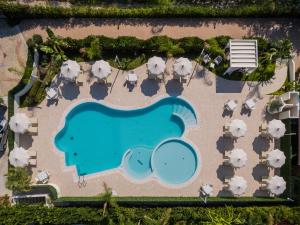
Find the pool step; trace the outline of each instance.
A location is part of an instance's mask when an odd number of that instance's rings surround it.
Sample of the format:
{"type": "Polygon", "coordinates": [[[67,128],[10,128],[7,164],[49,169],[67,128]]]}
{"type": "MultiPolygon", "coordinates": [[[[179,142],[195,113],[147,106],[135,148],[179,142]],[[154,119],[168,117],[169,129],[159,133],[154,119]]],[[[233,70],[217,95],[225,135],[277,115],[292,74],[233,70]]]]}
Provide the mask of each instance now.
{"type": "Polygon", "coordinates": [[[179,104],[175,104],[173,107],[173,114],[181,118],[183,121],[186,127],[187,128],[195,126],[197,123],[197,121],[196,116],[195,116],[193,111],[187,107],[183,105],[179,104]]]}

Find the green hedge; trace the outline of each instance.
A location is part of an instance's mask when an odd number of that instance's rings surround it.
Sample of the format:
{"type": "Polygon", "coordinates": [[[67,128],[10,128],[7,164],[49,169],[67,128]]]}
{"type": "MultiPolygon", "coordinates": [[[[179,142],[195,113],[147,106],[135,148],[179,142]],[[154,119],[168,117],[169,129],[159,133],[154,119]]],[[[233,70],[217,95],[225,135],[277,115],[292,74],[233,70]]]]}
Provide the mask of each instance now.
{"type": "Polygon", "coordinates": [[[263,17],[286,16],[290,16],[299,17],[300,14],[299,10],[295,10],[292,8],[279,7],[274,9],[273,4],[253,5],[248,5],[226,8],[222,8],[210,6],[189,6],[185,5],[155,6],[151,7],[147,6],[139,7],[130,7],[126,8],[122,7],[104,7],[74,6],[69,8],[45,6],[33,6],[2,2],[0,5],[0,9],[4,15],[11,19],[40,18],[68,18],[72,17],[117,18],[141,18],[174,17],[187,17],[191,18],[198,17],[263,17]]]}
{"type": "MultiPolygon", "coordinates": [[[[24,73],[21,80],[20,81],[15,87],[8,92],[8,121],[14,114],[14,95],[23,89],[26,85],[30,79],[33,68],[34,54],[34,49],[32,48],[28,48],[28,52],[26,66],[24,73]]],[[[8,146],[9,150],[12,150],[14,147],[14,134],[9,128],[8,135],[8,146]]]]}
{"type": "MultiPolygon", "coordinates": [[[[152,220],[159,220],[164,217],[168,217],[165,213],[169,210],[165,208],[127,208],[123,207],[109,208],[103,216],[103,210],[98,208],[82,208],[78,207],[60,208],[50,208],[38,206],[18,206],[10,207],[0,206],[0,224],[11,225],[36,224],[49,224],[53,225],[64,224],[124,224],[146,224],[144,218],[147,217],[152,218],[152,220]]],[[[239,218],[244,223],[237,223],[246,225],[285,224],[300,224],[300,207],[289,207],[280,206],[276,207],[238,207],[234,208],[228,207],[211,208],[199,207],[175,207],[170,210],[169,218],[164,219],[169,222],[163,224],[199,225],[204,224],[238,224],[236,223],[227,223],[235,218],[239,218]],[[213,223],[213,219],[217,220],[219,218],[223,219],[218,223],[213,223]]],[[[162,224],[159,222],[150,224],[162,224]]]]}

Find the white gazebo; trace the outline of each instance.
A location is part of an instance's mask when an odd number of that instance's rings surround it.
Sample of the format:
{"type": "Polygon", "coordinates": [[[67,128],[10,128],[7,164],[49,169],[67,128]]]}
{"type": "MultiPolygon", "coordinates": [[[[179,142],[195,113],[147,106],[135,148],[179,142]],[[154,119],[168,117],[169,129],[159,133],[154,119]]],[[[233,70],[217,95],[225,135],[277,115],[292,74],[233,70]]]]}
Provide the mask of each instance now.
{"type": "Polygon", "coordinates": [[[286,157],[283,152],[278,149],[277,149],[270,151],[267,156],[267,159],[266,159],[268,163],[268,165],[274,168],[279,168],[283,166],[285,162],[286,157]]]}
{"type": "Polygon", "coordinates": [[[150,58],[149,59],[147,63],[147,67],[149,74],[153,75],[154,76],[158,76],[163,74],[166,68],[166,66],[165,61],[160,57],[154,56],[150,58]]]}
{"type": "Polygon", "coordinates": [[[234,121],[233,119],[229,125],[229,131],[233,137],[238,138],[244,136],[247,130],[247,126],[243,120],[238,119],[234,119],[234,121]]]}
{"type": "Polygon", "coordinates": [[[178,77],[184,77],[192,74],[192,64],[190,60],[186,58],[182,57],[181,57],[177,59],[176,59],[173,65],[174,75],[178,77]]]}
{"type": "Polygon", "coordinates": [[[21,147],[17,147],[12,150],[9,155],[9,160],[10,164],[14,166],[15,167],[24,167],[28,165],[30,156],[29,155],[27,151],[23,148],[21,147]]]}
{"type": "Polygon", "coordinates": [[[286,131],[285,124],[280,120],[273,119],[273,120],[268,123],[267,128],[267,132],[274,138],[278,139],[282,137],[282,135],[283,137],[286,131]]]}
{"type": "Polygon", "coordinates": [[[10,129],[14,132],[17,133],[21,133],[21,134],[25,133],[28,129],[30,125],[30,121],[26,114],[22,113],[17,113],[13,116],[12,116],[9,122],[10,129]]]}
{"type": "Polygon", "coordinates": [[[71,60],[64,61],[60,69],[60,73],[63,78],[69,81],[75,81],[76,79],[79,75],[81,71],[80,69],[80,65],[75,61],[71,60]]]}
{"type": "Polygon", "coordinates": [[[231,151],[230,151],[228,155],[228,163],[230,163],[233,167],[238,168],[244,167],[246,164],[247,160],[247,156],[246,152],[242,149],[235,149],[231,151]]]}
{"type": "Polygon", "coordinates": [[[233,176],[235,177],[231,178],[228,184],[229,185],[228,190],[232,192],[233,195],[238,196],[242,195],[245,191],[247,187],[247,182],[243,177],[237,176],[233,176]]]}
{"type": "Polygon", "coordinates": [[[111,67],[109,63],[103,60],[98,60],[100,61],[96,61],[92,66],[92,70],[91,70],[93,74],[97,79],[101,80],[105,79],[110,75],[112,71],[111,67]]]}
{"type": "Polygon", "coordinates": [[[276,175],[277,176],[270,177],[267,181],[267,188],[271,194],[278,195],[282,194],[285,191],[286,187],[286,183],[284,179],[283,178],[276,175]]]}
{"type": "Polygon", "coordinates": [[[229,74],[229,75],[233,72],[240,69],[244,69],[245,71],[249,73],[254,71],[258,66],[258,55],[257,40],[243,39],[233,39],[229,41],[230,55],[230,65],[228,69],[226,70],[224,74],[229,74]]]}

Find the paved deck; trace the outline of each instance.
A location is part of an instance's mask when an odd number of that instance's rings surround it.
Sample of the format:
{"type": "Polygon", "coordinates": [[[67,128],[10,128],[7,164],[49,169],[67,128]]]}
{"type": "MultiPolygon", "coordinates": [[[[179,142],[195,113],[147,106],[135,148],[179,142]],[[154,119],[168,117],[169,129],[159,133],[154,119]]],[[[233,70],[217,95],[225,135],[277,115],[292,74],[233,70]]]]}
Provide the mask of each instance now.
{"type": "MultiPolygon", "coordinates": [[[[267,194],[259,190],[259,181],[261,176],[272,175],[278,171],[268,171],[266,167],[259,164],[259,152],[277,147],[278,143],[268,142],[259,137],[259,126],[263,120],[271,118],[265,116],[265,106],[269,98],[266,94],[258,102],[255,110],[250,114],[246,114],[242,109],[242,104],[246,99],[255,95],[258,84],[224,80],[209,73],[209,79],[213,82],[211,86],[201,75],[201,69],[188,85],[184,83],[182,87],[177,81],[172,80],[172,76],[167,76],[165,84],[160,84],[146,79],[146,66],[144,65],[134,70],[139,76],[139,82],[137,87],[130,91],[124,85],[126,72],[115,69],[109,79],[109,83],[113,82],[117,74],[119,74],[112,88],[87,80],[82,87],[67,85],[61,87],[62,96],[56,104],[50,104],[45,100],[37,107],[33,111],[39,122],[39,135],[31,138],[27,135],[20,136],[20,144],[25,148],[37,151],[38,166],[33,171],[33,180],[38,169],[45,169],[51,173],[50,182],[56,184],[60,189],[62,196],[90,196],[98,194],[104,190],[102,185],[104,181],[121,196],[199,196],[199,186],[204,183],[214,184],[214,195],[223,196],[230,195],[222,190],[224,176],[242,175],[248,182],[248,187],[245,196],[259,196],[267,194]],[[196,128],[189,130],[184,137],[195,145],[200,156],[201,171],[192,182],[185,186],[173,188],[162,184],[155,180],[144,182],[135,182],[119,171],[103,172],[92,178],[87,178],[87,185],[83,188],[79,188],[76,181],[77,176],[73,167],[66,167],[64,161],[64,154],[56,150],[52,140],[58,130],[59,124],[63,122],[65,112],[80,101],[89,99],[112,105],[120,106],[131,109],[148,105],[165,96],[179,96],[188,100],[193,106],[198,114],[199,122],[196,128]],[[222,128],[224,124],[234,118],[239,118],[244,120],[248,126],[248,130],[246,136],[234,142],[222,137],[222,128]],[[248,162],[246,167],[234,170],[230,167],[222,165],[223,159],[223,152],[234,148],[242,148],[248,153],[248,162]],[[223,104],[229,99],[238,99],[238,108],[231,116],[223,112],[223,104]]],[[[82,64],[86,76],[91,68],[90,64],[82,64]]],[[[172,60],[168,60],[168,68],[172,66],[172,60]]],[[[22,109],[25,113],[28,109],[22,109]]]]}

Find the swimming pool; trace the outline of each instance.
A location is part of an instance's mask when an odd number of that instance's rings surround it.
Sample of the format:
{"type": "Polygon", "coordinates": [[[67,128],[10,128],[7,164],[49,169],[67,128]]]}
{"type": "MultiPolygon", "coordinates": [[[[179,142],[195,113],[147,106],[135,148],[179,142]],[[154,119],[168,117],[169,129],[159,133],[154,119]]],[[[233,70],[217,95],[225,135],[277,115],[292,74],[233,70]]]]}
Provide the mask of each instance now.
{"type": "MultiPolygon", "coordinates": [[[[124,110],[112,108],[96,102],[84,102],[74,107],[67,115],[65,119],[65,126],[59,131],[55,137],[55,144],[57,148],[65,153],[65,164],[68,166],[75,165],[78,175],[86,175],[122,167],[131,177],[140,180],[153,175],[153,161],[153,150],[158,148],[164,141],[173,138],[180,139],[185,130],[196,125],[197,121],[196,115],[191,105],[181,98],[169,97],[161,100],[147,107],[133,110],[124,110]]],[[[186,173],[185,176],[186,180],[181,177],[176,180],[176,178],[168,179],[164,176],[154,173],[164,182],[174,184],[185,182],[194,174],[186,173]]],[[[196,170],[198,163],[198,158],[196,154],[192,154],[195,162],[193,168],[188,171],[196,170]]],[[[175,163],[183,164],[170,154],[169,158],[175,163]]],[[[191,147],[189,147],[190,152],[195,150],[191,147]]],[[[182,139],[180,144],[185,143],[182,139]]],[[[179,148],[175,151],[180,151],[179,148]]]]}

